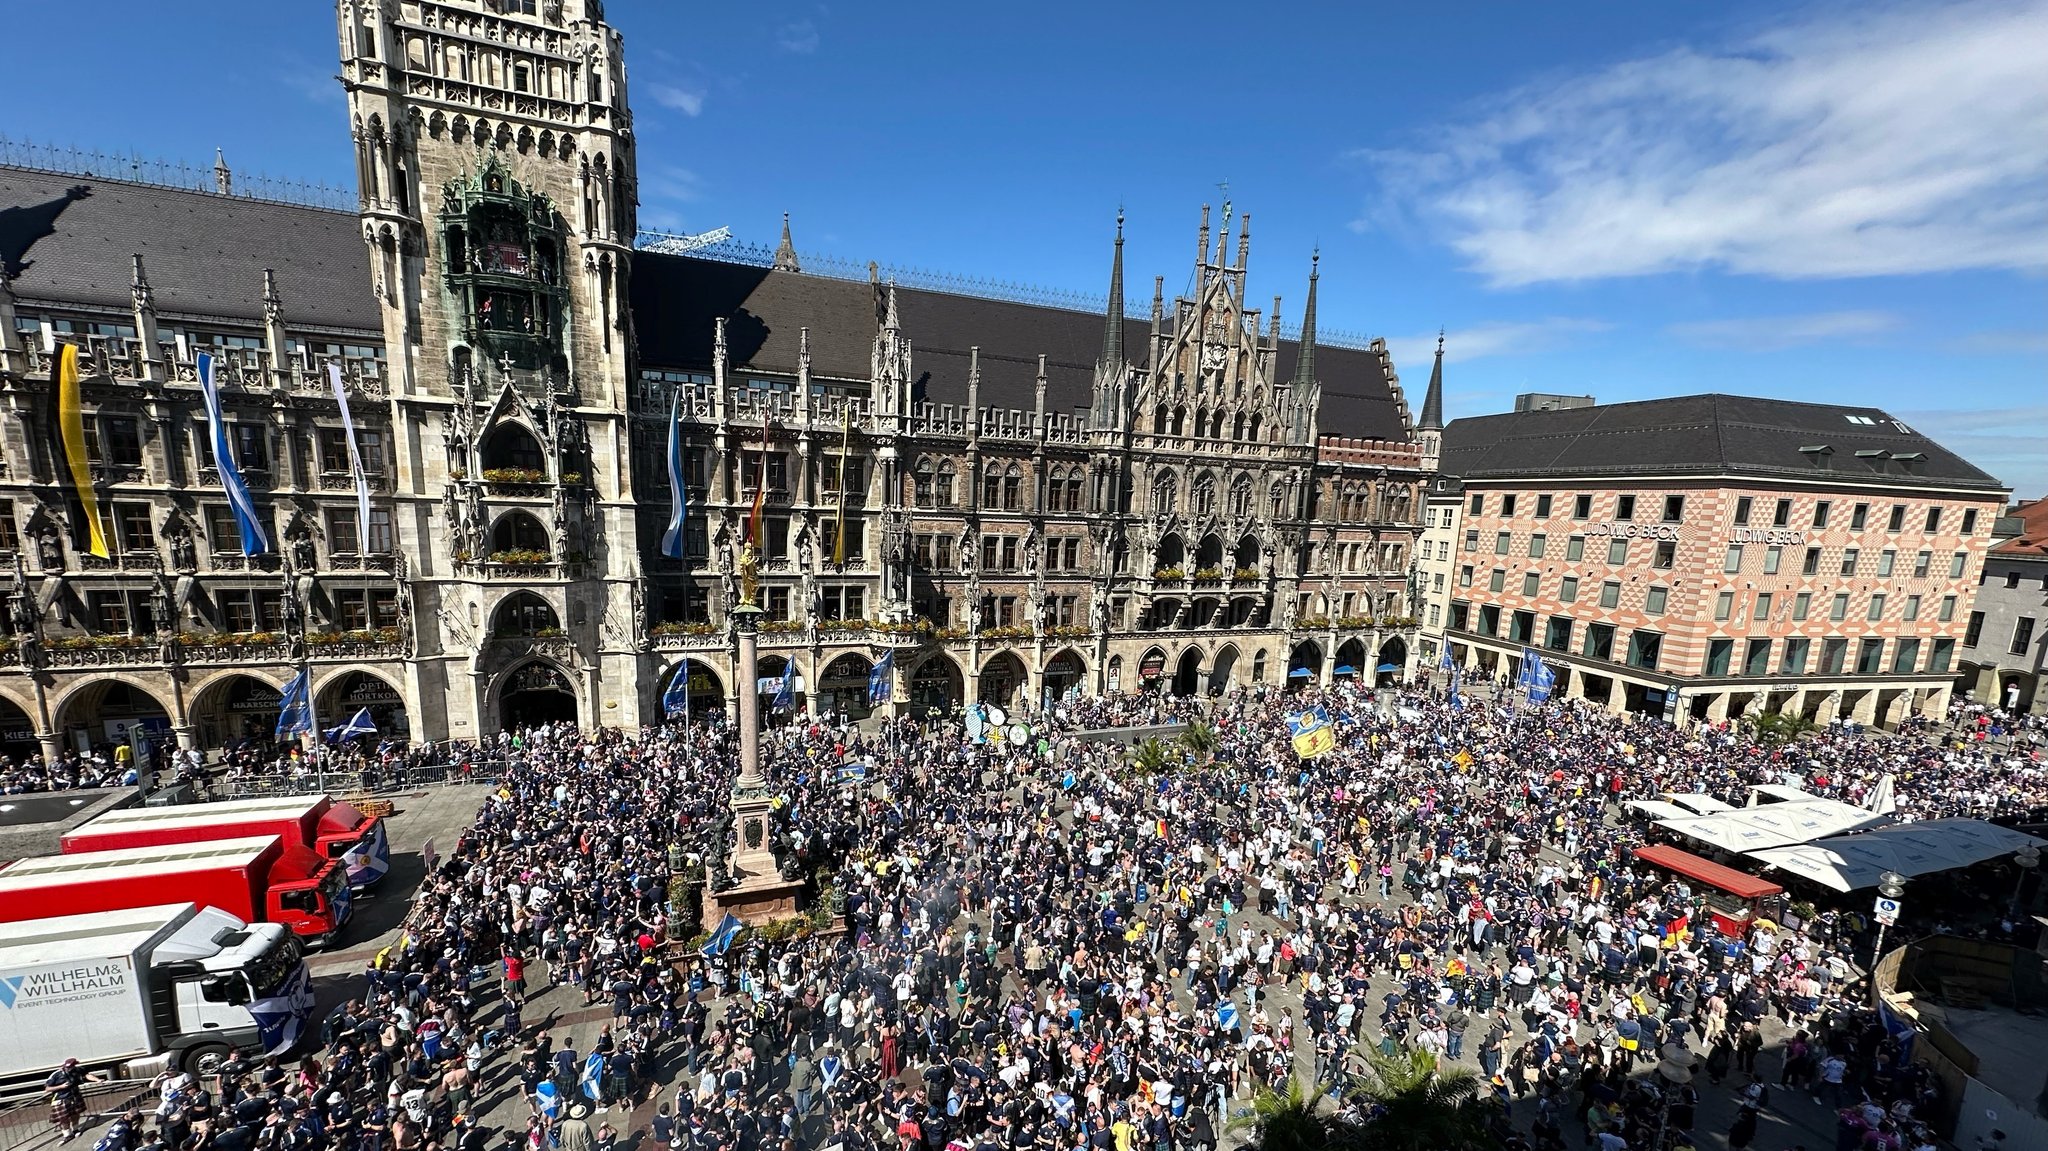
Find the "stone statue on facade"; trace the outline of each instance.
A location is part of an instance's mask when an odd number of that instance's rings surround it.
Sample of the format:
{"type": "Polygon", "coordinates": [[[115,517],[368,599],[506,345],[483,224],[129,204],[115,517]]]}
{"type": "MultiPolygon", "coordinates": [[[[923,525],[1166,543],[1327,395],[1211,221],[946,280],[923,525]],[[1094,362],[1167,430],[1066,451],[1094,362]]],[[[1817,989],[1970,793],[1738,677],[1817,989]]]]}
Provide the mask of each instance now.
{"type": "Polygon", "coordinates": [[[192,533],[180,525],[169,535],[169,542],[173,569],[183,572],[197,571],[196,545],[192,533]]]}
{"type": "Polygon", "coordinates": [[[738,573],[740,585],[740,607],[759,607],[758,594],[760,557],[753,541],[749,538],[741,547],[738,565],[738,573]]]}

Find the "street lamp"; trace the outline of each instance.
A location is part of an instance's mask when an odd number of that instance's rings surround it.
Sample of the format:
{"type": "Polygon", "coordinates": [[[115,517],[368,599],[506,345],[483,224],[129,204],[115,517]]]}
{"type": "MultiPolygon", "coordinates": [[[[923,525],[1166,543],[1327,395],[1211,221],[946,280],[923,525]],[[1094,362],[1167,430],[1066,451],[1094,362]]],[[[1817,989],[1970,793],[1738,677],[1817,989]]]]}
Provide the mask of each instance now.
{"type": "Polygon", "coordinates": [[[2040,850],[2031,844],[2019,850],[2012,861],[2020,871],[2008,918],[2015,922],[2015,931],[2021,908],[2023,890],[2027,875],[2041,865],[2040,850]]]}
{"type": "MultiPolygon", "coordinates": [[[[1879,876],[1879,891],[1885,900],[1897,901],[1903,893],[1907,877],[1888,869],[1879,876]]],[[[1881,912],[1870,971],[1872,997],[1876,995],[1875,970],[1883,954],[1883,943],[1888,924],[1881,912]]]]}
{"type": "Polygon", "coordinates": [[[1666,1151],[1670,1112],[1674,1095],[1679,1088],[1691,1082],[1694,1076],[1694,1056],[1682,1041],[1674,1039],[1666,1042],[1659,1050],[1659,1061],[1655,1068],[1659,1089],[1659,1128],[1653,1151],[1666,1151]]]}

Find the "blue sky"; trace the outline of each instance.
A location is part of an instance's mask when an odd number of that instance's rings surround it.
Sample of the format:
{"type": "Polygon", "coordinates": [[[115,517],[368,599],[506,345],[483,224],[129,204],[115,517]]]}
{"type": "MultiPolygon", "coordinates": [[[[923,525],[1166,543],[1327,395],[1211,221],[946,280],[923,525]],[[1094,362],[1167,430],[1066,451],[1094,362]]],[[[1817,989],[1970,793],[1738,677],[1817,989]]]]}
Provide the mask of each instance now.
{"type": "MultiPolygon", "coordinates": [[[[1605,401],[1714,390],[1885,406],[2032,497],[2048,491],[2048,146],[2048,0],[1784,5],[1735,0],[1715,5],[1569,4],[1374,5],[757,3],[742,5],[610,0],[608,18],[626,34],[646,225],[771,241],[786,209],[803,251],[1101,292],[1116,207],[1125,207],[1131,281],[1186,283],[1200,205],[1224,198],[1253,215],[1252,295],[1298,318],[1310,249],[1322,245],[1322,323],[1391,339],[1404,380],[1420,390],[1437,328],[1448,328],[1451,415],[1503,410],[1521,390],[1593,393],[1605,401]]],[[[25,7],[8,21],[15,42],[69,50],[14,53],[0,83],[6,135],[205,162],[221,146],[235,168],[344,185],[351,178],[329,3],[213,0],[203,21],[179,6],[111,0],[25,7]]]]}

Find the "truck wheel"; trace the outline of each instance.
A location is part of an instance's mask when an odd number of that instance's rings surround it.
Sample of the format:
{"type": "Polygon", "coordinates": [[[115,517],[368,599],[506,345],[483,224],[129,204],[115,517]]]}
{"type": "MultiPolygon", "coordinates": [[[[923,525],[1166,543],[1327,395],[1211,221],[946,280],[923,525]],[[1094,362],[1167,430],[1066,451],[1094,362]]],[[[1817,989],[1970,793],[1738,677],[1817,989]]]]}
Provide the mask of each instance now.
{"type": "Polygon", "coordinates": [[[219,1044],[201,1044],[188,1049],[182,1056],[181,1069],[193,1075],[196,1080],[202,1081],[217,1074],[230,1056],[231,1050],[228,1046],[219,1044]]]}

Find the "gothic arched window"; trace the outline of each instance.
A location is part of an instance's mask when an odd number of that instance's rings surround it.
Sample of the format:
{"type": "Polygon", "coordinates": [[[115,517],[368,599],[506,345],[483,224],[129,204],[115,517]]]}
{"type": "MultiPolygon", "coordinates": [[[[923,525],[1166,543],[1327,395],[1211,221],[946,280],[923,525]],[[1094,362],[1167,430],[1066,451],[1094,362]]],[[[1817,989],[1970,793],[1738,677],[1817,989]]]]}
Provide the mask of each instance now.
{"type": "Polygon", "coordinates": [[[1250,516],[1253,488],[1251,478],[1240,475],[1232,484],[1230,500],[1230,515],[1242,519],[1250,516]]]}
{"type": "Polygon", "coordinates": [[[957,470],[953,462],[948,460],[941,463],[936,477],[935,490],[936,505],[941,508],[953,508],[957,501],[956,492],[957,470]]]}
{"type": "Polygon", "coordinates": [[[919,459],[914,472],[914,505],[919,508],[932,508],[934,504],[934,484],[936,469],[929,458],[919,459]]]}
{"type": "Polygon", "coordinates": [[[1192,513],[1199,516],[1207,516],[1214,513],[1216,498],[1216,485],[1214,477],[1205,472],[1194,481],[1191,505],[1192,513]]]}
{"type": "Polygon", "coordinates": [[[1160,472],[1153,482],[1152,505],[1155,514],[1167,514],[1177,510],[1177,478],[1171,470],[1160,472]]]}

